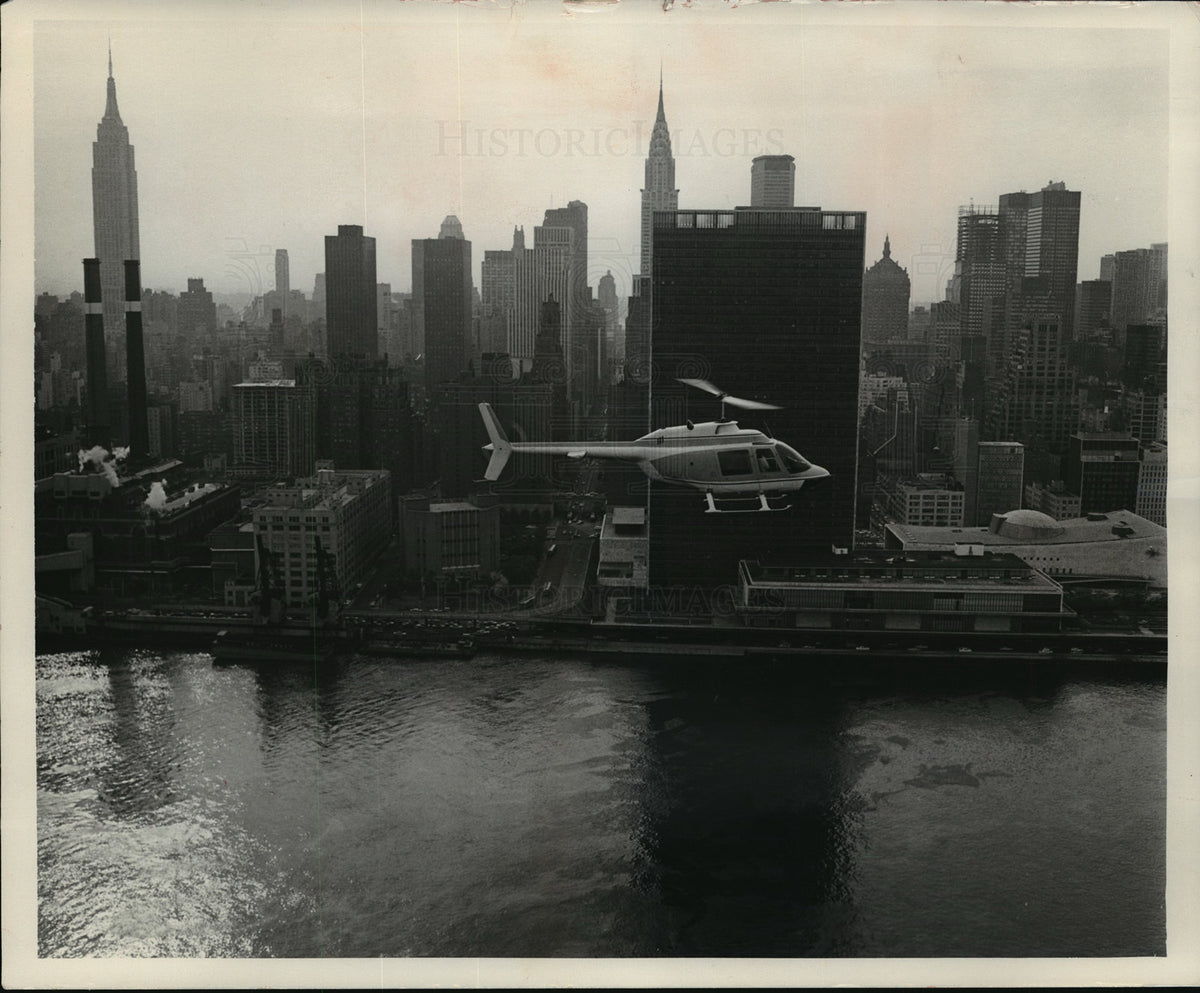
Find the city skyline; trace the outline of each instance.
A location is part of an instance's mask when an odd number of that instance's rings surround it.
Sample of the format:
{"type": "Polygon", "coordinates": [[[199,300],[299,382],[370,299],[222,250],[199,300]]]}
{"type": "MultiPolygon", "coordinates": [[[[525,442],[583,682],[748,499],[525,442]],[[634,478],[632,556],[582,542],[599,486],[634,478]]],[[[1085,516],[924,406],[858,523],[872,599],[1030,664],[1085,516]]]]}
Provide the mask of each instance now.
{"type": "Polygon", "coordinates": [[[222,16],[199,21],[166,14],[104,22],[57,22],[34,30],[36,290],[65,295],[78,287],[78,262],[91,242],[80,238],[90,214],[86,148],[101,114],[109,35],[121,114],[138,152],[144,286],[177,292],[197,275],[220,297],[258,295],[273,288],[275,250],[289,250],[292,286],[311,295],[324,237],[342,224],[360,224],[379,244],[379,280],[410,291],[410,241],[435,236],[443,216],[456,214],[473,245],[476,286],[484,250],[509,247],[513,225],[534,226],[545,211],[579,199],[590,207],[590,285],[611,268],[624,297],[639,266],[639,194],[662,79],[681,209],[748,205],[752,159],[764,153],[796,157],[796,203],[838,210],[866,210],[868,263],[890,234],[893,255],[912,275],[914,306],[941,299],[952,266],[958,206],[995,204],[1002,192],[1038,190],[1054,179],[1082,192],[1079,279],[1096,278],[1102,254],[1167,240],[1167,33],[1160,30],[1081,28],[1049,33],[1031,27],[913,27],[903,56],[871,16],[854,30],[815,14],[808,5],[782,10],[614,11],[600,30],[595,19],[485,9],[431,4],[402,10],[367,4],[361,20],[318,32],[310,7],[272,22],[272,45],[294,57],[264,56],[262,26],[239,6],[217,5],[222,16]],[[221,43],[196,43],[216,31],[221,43]]]}

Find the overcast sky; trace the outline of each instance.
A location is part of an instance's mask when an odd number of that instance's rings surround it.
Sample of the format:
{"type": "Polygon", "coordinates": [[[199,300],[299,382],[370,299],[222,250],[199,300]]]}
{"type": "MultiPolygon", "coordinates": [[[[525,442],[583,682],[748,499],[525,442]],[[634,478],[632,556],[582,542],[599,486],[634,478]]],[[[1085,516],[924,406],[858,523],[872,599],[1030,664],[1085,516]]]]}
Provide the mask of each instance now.
{"type": "Polygon", "coordinates": [[[595,5],[570,14],[559,4],[367,2],[362,5],[189,3],[180,13],[128,1],[101,18],[37,21],[34,32],[36,289],[64,294],[81,286],[81,259],[92,254],[91,147],[104,106],[109,35],[121,114],[136,150],[143,285],[178,292],[197,275],[216,293],[257,293],[272,287],[274,249],[289,249],[292,286],[311,294],[314,274],[324,269],[322,238],[344,223],[360,224],[377,240],[379,281],[410,289],[410,239],[435,236],[445,214],[459,216],[478,270],[485,249],[508,249],[515,224],[530,238],[545,209],[579,198],[590,206],[590,284],[611,268],[623,296],[638,265],[639,194],[661,67],[682,207],[728,207],[749,202],[750,159],[766,151],[796,156],[797,204],[868,211],[867,264],[879,258],[885,233],[913,280],[913,303],[940,299],[953,262],[957,207],[964,203],[995,204],[1000,194],[1061,180],[1082,193],[1079,277],[1096,278],[1101,254],[1167,240],[1168,35],[1155,21],[1074,19],[1052,30],[999,10],[987,28],[943,21],[907,27],[890,4],[831,18],[828,5],[711,4],[665,11],[656,4],[595,5]]]}

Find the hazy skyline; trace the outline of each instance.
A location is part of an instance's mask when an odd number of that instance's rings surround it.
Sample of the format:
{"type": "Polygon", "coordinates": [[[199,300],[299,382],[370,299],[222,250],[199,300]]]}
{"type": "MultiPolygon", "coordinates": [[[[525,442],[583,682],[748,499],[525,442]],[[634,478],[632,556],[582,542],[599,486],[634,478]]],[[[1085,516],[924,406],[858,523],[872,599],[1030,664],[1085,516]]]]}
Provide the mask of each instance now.
{"type": "Polygon", "coordinates": [[[378,280],[410,289],[410,239],[435,237],[444,215],[457,214],[472,245],[476,282],[485,249],[509,249],[514,225],[531,237],[545,210],[577,198],[589,204],[589,283],[611,268],[623,297],[638,266],[639,194],[661,69],[682,208],[726,208],[749,202],[751,159],[767,151],[796,156],[796,203],[868,211],[867,266],[879,258],[885,234],[913,281],[913,304],[940,299],[953,264],[957,210],[962,203],[995,204],[1000,194],[1060,180],[1082,192],[1079,279],[1096,278],[1101,254],[1167,240],[1168,34],[1165,30],[1088,26],[1057,28],[952,26],[881,27],[876,16],[832,19],[808,4],[664,10],[650,4],[568,16],[558,7],[364,3],[361,11],[315,4],[268,10],[223,1],[169,15],[136,3],[103,20],[37,22],[34,32],[36,290],[64,294],[81,286],[81,258],[93,254],[89,148],[103,107],[110,35],[120,111],[136,150],[144,286],[179,293],[194,276],[217,294],[257,294],[273,287],[274,251],[289,250],[292,287],[311,295],[314,273],[324,270],[323,239],[341,224],[359,224],[378,241],[378,280]]]}

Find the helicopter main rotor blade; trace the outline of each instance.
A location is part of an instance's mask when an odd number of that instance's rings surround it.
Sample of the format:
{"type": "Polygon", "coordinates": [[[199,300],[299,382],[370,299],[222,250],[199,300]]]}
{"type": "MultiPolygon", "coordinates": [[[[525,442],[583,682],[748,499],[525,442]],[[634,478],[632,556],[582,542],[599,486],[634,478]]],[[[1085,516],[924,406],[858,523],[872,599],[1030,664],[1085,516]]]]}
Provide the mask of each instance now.
{"type": "Polygon", "coordinates": [[[784,408],[777,405],[725,395],[721,398],[723,403],[747,410],[779,410],[784,408]]]}
{"type": "Polygon", "coordinates": [[[710,382],[704,379],[688,378],[678,378],[677,381],[683,384],[691,386],[718,397],[723,397],[726,395],[720,389],[710,382]]]}
{"type": "Polygon", "coordinates": [[[695,378],[677,378],[678,382],[699,389],[716,397],[724,403],[746,410],[777,410],[782,408],[776,405],[734,397],[726,393],[707,380],[695,378]]]}

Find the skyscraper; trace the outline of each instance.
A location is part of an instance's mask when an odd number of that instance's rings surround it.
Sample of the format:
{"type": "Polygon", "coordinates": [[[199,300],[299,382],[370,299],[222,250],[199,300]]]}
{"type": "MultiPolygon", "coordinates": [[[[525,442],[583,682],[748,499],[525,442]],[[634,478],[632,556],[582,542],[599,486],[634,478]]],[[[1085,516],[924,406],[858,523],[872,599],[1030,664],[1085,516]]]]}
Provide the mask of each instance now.
{"type": "Polygon", "coordinates": [[[1080,514],[1134,509],[1137,504],[1138,483],[1141,465],[1139,441],[1130,435],[1117,432],[1079,432],[1072,435],[1063,462],[1063,478],[1069,490],[1081,496],[1080,514]]]}
{"type": "Polygon", "coordinates": [[[574,299],[572,292],[572,264],[574,253],[574,230],[569,227],[556,227],[540,226],[535,228],[533,256],[539,308],[539,321],[541,304],[552,299],[559,305],[561,325],[561,337],[560,341],[565,367],[568,373],[572,367],[570,333],[574,299]]]}
{"type": "MultiPolygon", "coordinates": [[[[1027,327],[1016,332],[1008,367],[998,379],[990,403],[986,425],[988,438],[992,440],[1017,439],[1037,453],[1061,452],[1078,423],[1078,402],[1075,392],[1075,374],[1069,362],[1063,334],[1057,319],[1031,320],[1027,327]]],[[[1035,480],[1046,483],[1058,475],[1053,463],[1043,463],[1032,466],[1035,480]]]]}
{"type": "MultiPolygon", "coordinates": [[[[992,328],[994,301],[1005,293],[1008,284],[1005,246],[1000,217],[994,209],[972,205],[959,208],[955,276],[957,282],[961,335],[987,335],[992,328]]],[[[996,356],[996,362],[1002,362],[1002,356],[996,356]]]]}
{"type": "Polygon", "coordinates": [[[803,208],[789,210],[679,211],[655,213],[653,243],[651,427],[718,419],[718,401],[677,383],[676,377],[707,377],[732,395],[779,405],[782,409],[763,414],[741,414],[741,426],[761,429],[830,471],[831,477],[798,492],[787,510],[775,513],[706,513],[702,493],[688,488],[650,483],[649,564],[651,585],[718,585],[736,582],[738,559],[770,559],[854,546],[861,304],[866,214],[803,208]]]}
{"type": "Polygon", "coordinates": [[[1004,236],[1009,288],[1018,296],[1016,317],[1018,322],[1034,313],[1044,316],[1056,315],[1068,341],[1075,330],[1075,298],[1078,261],[1078,243],[1081,193],[1067,190],[1064,182],[1052,182],[1035,193],[1011,193],[1000,196],[999,211],[1004,236]]]}
{"type": "Polygon", "coordinates": [[[1131,324],[1126,326],[1126,332],[1122,378],[1125,385],[1131,389],[1143,389],[1150,393],[1161,394],[1166,392],[1166,328],[1156,325],[1131,324]]]}
{"type": "Polygon", "coordinates": [[[964,526],[985,526],[989,524],[993,514],[1020,509],[1023,495],[1024,446],[1016,442],[981,442],[978,446],[977,500],[974,519],[964,519],[964,526]]]}
{"type": "Polygon", "coordinates": [[[346,355],[357,355],[372,363],[377,356],[378,344],[376,281],[376,247],[374,238],[364,236],[362,227],[357,225],[339,225],[337,236],[325,236],[327,352],[330,358],[346,355]]]}
{"type": "Polygon", "coordinates": [[[437,239],[412,239],[412,271],[414,310],[417,339],[425,355],[425,386],[428,391],[443,383],[454,381],[468,367],[472,316],[471,242],[464,238],[461,225],[456,217],[449,215],[443,222],[437,239]]]}
{"type": "Polygon", "coordinates": [[[586,203],[576,200],[571,200],[566,208],[548,208],[544,214],[543,226],[549,228],[568,228],[572,229],[571,274],[570,282],[572,311],[581,312],[590,298],[587,279],[588,253],[588,209],[586,203]]]}
{"type": "Polygon", "coordinates": [[[1114,343],[1124,348],[1126,330],[1129,325],[1147,323],[1149,318],[1160,309],[1160,302],[1165,295],[1166,256],[1167,244],[1158,244],[1149,249],[1135,249],[1115,253],[1113,265],[1111,315],[1110,319],[1114,334],[1114,343]]]}
{"type": "Polygon", "coordinates": [[[608,381],[612,381],[614,365],[623,357],[623,342],[617,340],[619,313],[619,302],[614,278],[610,269],[598,281],[597,299],[604,312],[605,318],[603,353],[605,361],[604,373],[608,381]]]}
{"type": "Polygon", "coordinates": [[[1112,294],[1112,283],[1105,280],[1085,280],[1078,284],[1076,296],[1075,341],[1086,341],[1095,339],[1103,335],[1110,326],[1110,314],[1112,294]]]}
{"type": "MultiPolygon", "coordinates": [[[[129,142],[128,130],[119,115],[110,49],[105,112],[97,128],[97,139],[93,144],[92,187],[95,255],[100,261],[104,324],[108,337],[124,331],[124,260],[140,260],[137,184],[133,147],[129,142]]],[[[122,360],[113,371],[119,373],[124,369],[122,360]]]]}
{"type": "Polygon", "coordinates": [[[205,288],[203,278],[187,278],[188,290],[180,294],[177,306],[177,321],[180,332],[186,337],[198,334],[211,334],[216,331],[217,322],[216,307],[211,292],[205,288]]]}
{"type": "Polygon", "coordinates": [[[863,341],[875,343],[906,339],[908,330],[908,311],[911,288],[910,280],[906,270],[899,266],[891,257],[890,238],[885,236],[882,258],[865,271],[863,278],[862,335],[863,341]]]}
{"type": "Polygon", "coordinates": [[[643,276],[650,276],[652,262],[653,212],[660,210],[675,211],[678,207],[678,191],[675,187],[675,162],[672,154],[670,135],[664,112],[662,82],[660,77],[660,91],[656,118],[651,137],[649,152],[645,164],[644,186],[641,192],[641,258],[640,271],[643,276]]]}
{"type": "Polygon", "coordinates": [[[535,253],[537,245],[537,232],[555,228],[569,228],[571,233],[567,288],[567,297],[557,297],[564,302],[565,332],[564,351],[572,377],[569,386],[572,401],[577,405],[586,405],[589,400],[585,370],[593,364],[598,344],[589,338],[588,329],[590,325],[587,317],[591,302],[591,295],[587,280],[588,250],[588,207],[580,200],[571,200],[567,207],[547,209],[544,215],[543,227],[535,230],[535,253]]]}
{"type": "Polygon", "coordinates": [[[539,299],[533,248],[526,248],[523,228],[516,227],[514,231],[512,248],[508,250],[487,250],[481,268],[481,297],[486,315],[493,315],[502,322],[505,330],[505,345],[502,349],[523,372],[532,366],[538,327],[539,299]]]}
{"type": "Polygon", "coordinates": [[[752,163],[751,184],[751,207],[767,209],[791,209],[794,205],[794,188],[795,166],[794,157],[790,155],[763,155],[755,158],[752,163]]]}
{"type": "Polygon", "coordinates": [[[247,382],[233,386],[234,462],[239,469],[266,477],[308,474],[314,468],[311,429],[310,395],[292,380],[277,380],[265,382],[247,382]]]}
{"type": "Polygon", "coordinates": [[[288,251],[284,249],[277,249],[275,255],[275,290],[278,300],[278,305],[283,312],[282,316],[287,317],[289,310],[290,284],[290,269],[288,251]]]}

